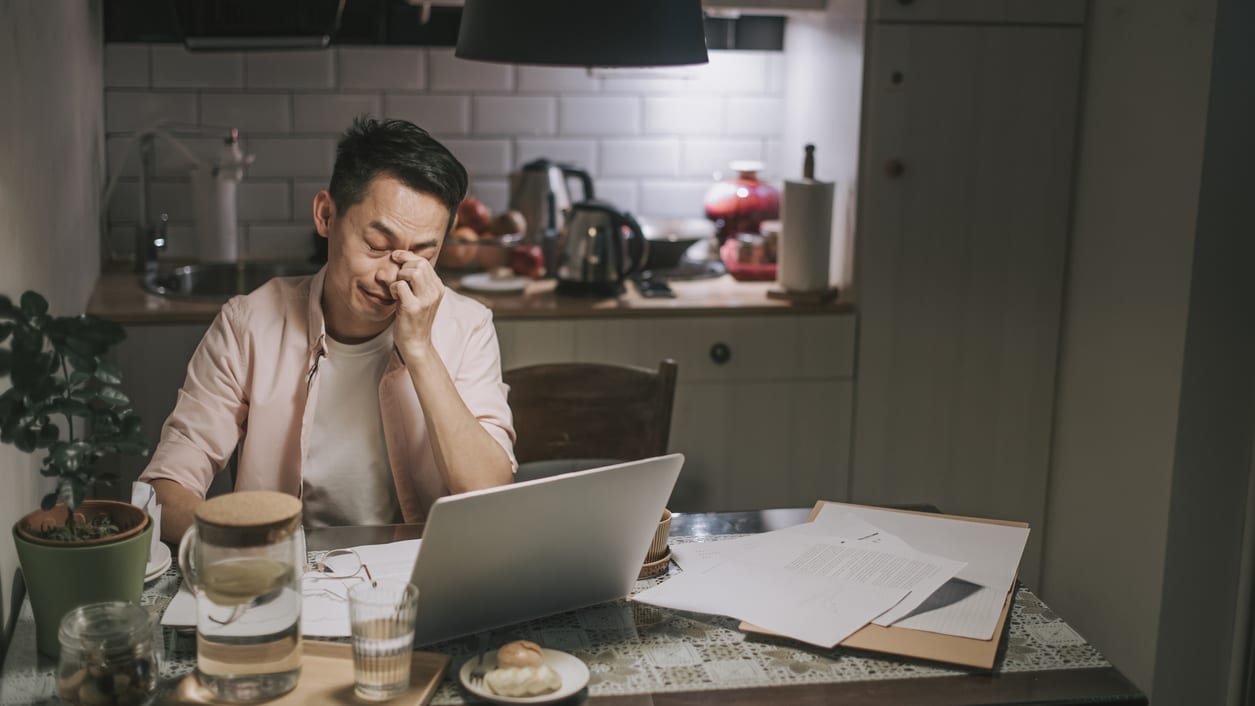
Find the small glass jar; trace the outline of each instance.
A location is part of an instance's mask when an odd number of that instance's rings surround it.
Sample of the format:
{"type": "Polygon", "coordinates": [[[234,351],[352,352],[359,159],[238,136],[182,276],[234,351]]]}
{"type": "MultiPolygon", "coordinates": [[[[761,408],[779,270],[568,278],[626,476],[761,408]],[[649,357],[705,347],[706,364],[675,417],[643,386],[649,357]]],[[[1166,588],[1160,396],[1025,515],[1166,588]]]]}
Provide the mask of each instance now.
{"type": "Polygon", "coordinates": [[[67,703],[82,706],[110,705],[123,706],[142,706],[152,703],[157,689],[159,667],[157,654],[154,648],[154,631],[149,612],[133,603],[115,601],[83,605],[71,611],[62,619],[59,632],[60,654],[56,689],[58,697],[67,703]]]}
{"type": "Polygon", "coordinates": [[[758,179],[758,172],[765,168],[761,162],[749,161],[734,161],[729,163],[729,168],[736,173],[736,177],[717,182],[708,189],[704,198],[705,215],[716,225],[716,236],[720,244],[740,233],[759,233],[762,221],[779,218],[780,194],[776,188],[758,179]]]}

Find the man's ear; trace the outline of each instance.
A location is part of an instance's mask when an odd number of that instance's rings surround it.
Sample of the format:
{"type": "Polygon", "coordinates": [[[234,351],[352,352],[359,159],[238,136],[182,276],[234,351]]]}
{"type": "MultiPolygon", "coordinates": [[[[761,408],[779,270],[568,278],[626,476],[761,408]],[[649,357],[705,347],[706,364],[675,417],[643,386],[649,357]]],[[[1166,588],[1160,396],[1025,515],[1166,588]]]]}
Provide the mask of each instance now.
{"type": "Polygon", "coordinates": [[[330,233],[332,223],[336,216],[335,204],[328,190],[319,190],[313,201],[313,220],[318,233],[322,238],[328,238],[330,233]]]}

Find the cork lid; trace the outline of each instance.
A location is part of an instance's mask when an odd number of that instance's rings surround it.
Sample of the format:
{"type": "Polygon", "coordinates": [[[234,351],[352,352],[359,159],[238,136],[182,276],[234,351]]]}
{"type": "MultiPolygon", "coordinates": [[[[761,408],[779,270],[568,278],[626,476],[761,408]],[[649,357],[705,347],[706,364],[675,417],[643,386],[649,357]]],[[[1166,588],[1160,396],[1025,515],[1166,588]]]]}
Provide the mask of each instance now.
{"type": "Polygon", "coordinates": [[[197,527],[202,540],[216,545],[238,547],[265,545],[280,541],[293,533],[300,524],[302,504],[298,498],[285,493],[270,491],[242,491],[217,496],[199,505],[195,512],[197,527]]]}

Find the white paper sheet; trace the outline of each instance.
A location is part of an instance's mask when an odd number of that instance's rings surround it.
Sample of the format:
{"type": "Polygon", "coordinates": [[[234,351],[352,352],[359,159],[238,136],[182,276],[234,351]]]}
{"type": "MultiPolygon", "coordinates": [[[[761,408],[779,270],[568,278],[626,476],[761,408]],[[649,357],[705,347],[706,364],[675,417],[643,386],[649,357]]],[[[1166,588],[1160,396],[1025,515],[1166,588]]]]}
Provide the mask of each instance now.
{"type": "Polygon", "coordinates": [[[899,611],[903,616],[962,568],[962,563],[913,551],[905,542],[888,540],[877,528],[856,518],[832,518],[823,525],[803,525],[740,539],[673,547],[685,572],[637,595],[635,600],[671,608],[728,615],[812,644],[830,647],[906,599],[912,601],[899,611]],[[825,533],[839,527],[841,536],[825,533]]]}
{"type": "Polygon", "coordinates": [[[967,562],[954,578],[934,594],[935,601],[926,601],[915,614],[896,621],[894,626],[984,640],[992,639],[1007,594],[1011,589],[1029,533],[1028,528],[893,511],[862,506],[829,504],[822,507],[814,523],[845,526],[851,516],[870,523],[901,539],[917,550],[967,562]],[[930,610],[930,604],[941,604],[930,610]]]}
{"type": "MultiPolygon", "coordinates": [[[[351,635],[348,612],[347,589],[356,579],[326,579],[312,571],[306,573],[302,581],[302,597],[301,629],[304,636],[331,637],[345,637],[351,635]]],[[[411,578],[421,539],[373,545],[365,545],[353,548],[374,578],[411,578]]],[[[195,599],[185,581],[169,604],[162,618],[162,624],[172,626],[194,626],[196,619],[195,599]]],[[[330,558],[326,563],[333,569],[353,568],[357,563],[350,556],[330,558]]]]}

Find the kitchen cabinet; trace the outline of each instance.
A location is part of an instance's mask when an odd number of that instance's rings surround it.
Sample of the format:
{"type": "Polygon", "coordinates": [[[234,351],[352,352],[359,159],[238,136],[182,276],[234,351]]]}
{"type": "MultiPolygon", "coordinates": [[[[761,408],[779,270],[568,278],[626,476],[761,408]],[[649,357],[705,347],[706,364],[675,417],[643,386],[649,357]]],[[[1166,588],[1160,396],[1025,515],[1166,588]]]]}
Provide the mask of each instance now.
{"type": "Polygon", "coordinates": [[[859,313],[858,383],[851,491],[855,502],[927,502],[954,513],[1025,520],[1034,527],[1020,575],[1032,584],[1037,576],[1046,497],[1058,342],[1066,253],[1082,36],[1078,25],[877,23],[869,26],[855,275],[859,313]]]}
{"type": "MultiPolygon", "coordinates": [[[[606,362],[654,368],[662,358],[674,358],[680,367],[670,446],[688,457],[671,504],[676,511],[732,510],[811,505],[818,498],[844,500],[848,478],[853,391],[854,315],[846,311],[808,314],[776,313],[762,315],[547,318],[500,318],[496,320],[504,368],[547,362],[606,362]]],[[[128,337],[117,350],[125,388],[141,417],[146,437],[156,444],[163,422],[173,408],[190,359],[208,324],[128,325],[128,337]]],[[[146,459],[127,458],[114,461],[126,488],[146,464],[146,459]]],[[[210,492],[227,490],[227,476],[221,473],[210,492]]]]}
{"type": "Polygon", "coordinates": [[[848,480],[853,401],[854,316],[848,313],[834,314],[705,317],[609,318],[497,321],[504,368],[548,362],[601,362],[654,368],[663,357],[676,359],[679,370],[670,448],[686,455],[686,462],[671,503],[677,511],[710,511],[810,505],[818,498],[844,500],[848,480]]]}

